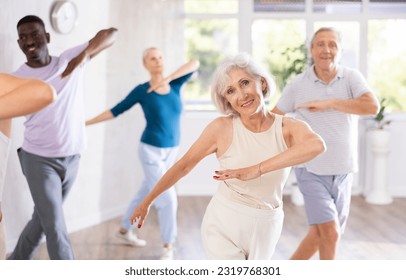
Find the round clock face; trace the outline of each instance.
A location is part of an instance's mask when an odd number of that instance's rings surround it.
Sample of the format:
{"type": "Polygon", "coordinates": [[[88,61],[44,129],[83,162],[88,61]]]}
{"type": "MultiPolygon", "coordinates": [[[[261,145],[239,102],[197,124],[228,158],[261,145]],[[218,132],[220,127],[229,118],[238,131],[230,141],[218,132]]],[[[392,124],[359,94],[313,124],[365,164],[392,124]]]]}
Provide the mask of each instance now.
{"type": "Polygon", "coordinates": [[[69,1],[56,1],[52,9],[51,16],[51,23],[54,29],[59,33],[66,34],[71,32],[77,24],[78,13],[76,7],[74,3],[69,1]]]}

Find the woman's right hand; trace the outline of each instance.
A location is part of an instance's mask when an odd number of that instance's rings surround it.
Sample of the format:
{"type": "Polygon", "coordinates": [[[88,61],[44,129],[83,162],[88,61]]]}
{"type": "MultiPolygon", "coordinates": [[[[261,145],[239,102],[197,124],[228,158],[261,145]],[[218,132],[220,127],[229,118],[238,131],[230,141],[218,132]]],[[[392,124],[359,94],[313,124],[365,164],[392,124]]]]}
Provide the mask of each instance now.
{"type": "Polygon", "coordinates": [[[237,169],[230,169],[218,171],[215,171],[216,176],[212,176],[215,180],[222,181],[235,178],[244,181],[254,179],[261,176],[262,175],[261,164],[261,163],[248,167],[237,169]]]}
{"type": "Polygon", "coordinates": [[[146,217],[147,217],[151,205],[146,203],[144,201],[139,205],[137,207],[134,211],[130,219],[131,224],[135,224],[138,220],[137,228],[141,228],[143,224],[146,217]]]}

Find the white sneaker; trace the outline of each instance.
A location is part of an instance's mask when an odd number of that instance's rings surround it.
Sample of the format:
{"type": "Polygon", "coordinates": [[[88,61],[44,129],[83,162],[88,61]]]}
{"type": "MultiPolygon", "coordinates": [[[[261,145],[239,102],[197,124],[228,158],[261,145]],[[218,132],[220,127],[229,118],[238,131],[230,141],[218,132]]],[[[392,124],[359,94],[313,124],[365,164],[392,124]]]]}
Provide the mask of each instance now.
{"type": "Polygon", "coordinates": [[[174,248],[168,248],[164,247],[162,251],[162,253],[160,259],[163,260],[173,260],[174,256],[174,248]]]}
{"type": "Polygon", "coordinates": [[[117,232],[116,235],[116,237],[121,239],[126,242],[126,244],[130,245],[131,246],[142,247],[146,245],[146,241],[138,238],[131,230],[130,230],[123,234],[121,232],[117,232]]]}

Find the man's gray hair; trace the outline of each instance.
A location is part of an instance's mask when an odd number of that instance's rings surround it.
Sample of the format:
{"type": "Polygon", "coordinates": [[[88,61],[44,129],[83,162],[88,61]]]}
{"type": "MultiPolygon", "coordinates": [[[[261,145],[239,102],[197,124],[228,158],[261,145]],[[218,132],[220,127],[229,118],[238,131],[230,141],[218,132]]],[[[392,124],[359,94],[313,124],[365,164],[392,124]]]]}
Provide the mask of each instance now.
{"type": "Polygon", "coordinates": [[[338,43],[339,43],[341,47],[342,41],[342,37],[340,31],[333,27],[322,27],[316,31],[313,36],[310,43],[310,47],[312,47],[314,43],[316,37],[319,33],[324,32],[334,32],[336,35],[338,39],[338,43]]]}

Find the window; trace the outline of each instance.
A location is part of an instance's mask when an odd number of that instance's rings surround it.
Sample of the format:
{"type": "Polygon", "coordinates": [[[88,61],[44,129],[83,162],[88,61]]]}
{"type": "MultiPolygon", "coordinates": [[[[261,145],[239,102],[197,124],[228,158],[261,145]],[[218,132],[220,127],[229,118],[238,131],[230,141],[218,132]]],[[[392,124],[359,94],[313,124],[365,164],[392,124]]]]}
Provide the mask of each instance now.
{"type": "Polygon", "coordinates": [[[406,1],[404,0],[370,0],[369,3],[370,1],[368,8],[371,13],[383,14],[406,13],[406,1]]]}
{"type": "Polygon", "coordinates": [[[238,12],[238,4],[239,4],[238,0],[184,0],[184,8],[186,13],[191,14],[232,14],[238,12]]]}
{"type": "Polygon", "coordinates": [[[313,11],[317,13],[338,14],[345,14],[360,13],[362,5],[361,7],[362,0],[313,0],[313,11]]]}
{"type": "Polygon", "coordinates": [[[195,58],[200,61],[199,75],[198,78],[188,83],[186,88],[185,97],[185,106],[187,110],[193,110],[197,111],[206,110],[215,110],[214,106],[211,101],[210,92],[210,88],[211,76],[215,70],[220,61],[228,55],[236,54],[238,51],[238,0],[185,0],[184,4],[187,17],[185,22],[186,28],[185,33],[187,57],[189,59],[195,58]]]}
{"type": "Polygon", "coordinates": [[[254,11],[257,12],[304,12],[305,10],[305,0],[287,0],[283,1],[277,0],[254,0],[254,11]]]}
{"type": "Polygon", "coordinates": [[[214,107],[211,101],[210,92],[210,88],[211,76],[219,63],[224,57],[238,52],[237,35],[237,19],[191,19],[186,21],[186,45],[187,55],[188,59],[195,58],[200,61],[199,75],[198,78],[187,84],[186,93],[186,108],[189,110],[213,110],[214,107]]]}
{"type": "Polygon", "coordinates": [[[373,91],[380,97],[386,97],[389,101],[388,108],[406,111],[406,81],[404,73],[406,73],[406,49],[401,31],[406,29],[406,1],[402,0],[203,0],[184,0],[185,5],[186,39],[187,58],[195,58],[200,60],[199,79],[189,84],[185,97],[185,106],[187,110],[214,110],[211,102],[209,88],[212,74],[220,60],[226,56],[242,51],[248,52],[274,75],[278,88],[277,95],[271,100],[271,104],[277,100],[279,94],[288,80],[306,67],[308,43],[315,30],[322,26],[331,26],[340,30],[343,36],[343,51],[341,64],[359,69],[366,77],[373,91]]]}
{"type": "Polygon", "coordinates": [[[252,23],[252,53],[253,57],[274,75],[277,86],[277,92],[270,101],[272,106],[277,100],[281,91],[288,80],[293,76],[303,71],[306,64],[305,33],[305,24],[304,20],[273,20],[268,19],[264,20],[257,20],[252,23]]]}
{"type": "Polygon", "coordinates": [[[389,110],[397,111],[401,110],[406,111],[406,49],[404,45],[404,37],[400,35],[399,30],[406,30],[406,19],[400,20],[370,20],[368,26],[368,81],[379,97],[387,99],[387,103],[389,110]]]}

